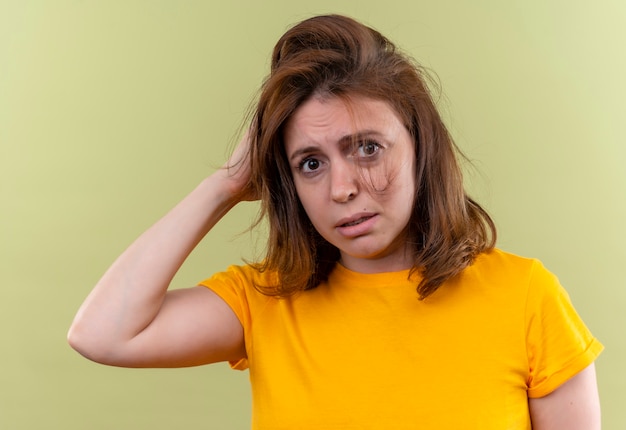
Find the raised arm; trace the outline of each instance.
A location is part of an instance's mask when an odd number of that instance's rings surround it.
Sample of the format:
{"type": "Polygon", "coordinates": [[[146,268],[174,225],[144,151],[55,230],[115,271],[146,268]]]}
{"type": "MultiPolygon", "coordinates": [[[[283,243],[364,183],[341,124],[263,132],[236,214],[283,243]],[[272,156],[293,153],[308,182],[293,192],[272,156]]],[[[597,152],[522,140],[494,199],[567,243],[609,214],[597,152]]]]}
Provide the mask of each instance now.
{"type": "Polygon", "coordinates": [[[87,358],[105,364],[129,367],[180,367],[241,358],[245,356],[242,327],[232,310],[215,294],[206,288],[200,287],[168,291],[168,287],[175,274],[192,250],[207,233],[234,205],[243,200],[251,200],[255,198],[246,188],[249,182],[249,170],[246,162],[239,162],[247,152],[247,140],[245,136],[228,164],[236,167],[220,169],[200,183],[196,188],[166,215],[145,232],[120,255],[96,285],[79,310],[69,330],[68,339],[71,346],[87,358]]]}

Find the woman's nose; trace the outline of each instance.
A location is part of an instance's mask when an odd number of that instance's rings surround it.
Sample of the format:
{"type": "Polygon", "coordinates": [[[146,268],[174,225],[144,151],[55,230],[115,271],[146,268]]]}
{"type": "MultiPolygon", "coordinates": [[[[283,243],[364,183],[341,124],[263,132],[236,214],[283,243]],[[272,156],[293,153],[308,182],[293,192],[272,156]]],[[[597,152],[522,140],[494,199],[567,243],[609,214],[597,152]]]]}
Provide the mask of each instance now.
{"type": "Polygon", "coordinates": [[[343,203],[351,200],[355,198],[359,191],[358,173],[355,166],[348,163],[340,162],[341,163],[336,163],[331,167],[330,182],[331,191],[330,191],[332,200],[339,203],[343,203]]]}

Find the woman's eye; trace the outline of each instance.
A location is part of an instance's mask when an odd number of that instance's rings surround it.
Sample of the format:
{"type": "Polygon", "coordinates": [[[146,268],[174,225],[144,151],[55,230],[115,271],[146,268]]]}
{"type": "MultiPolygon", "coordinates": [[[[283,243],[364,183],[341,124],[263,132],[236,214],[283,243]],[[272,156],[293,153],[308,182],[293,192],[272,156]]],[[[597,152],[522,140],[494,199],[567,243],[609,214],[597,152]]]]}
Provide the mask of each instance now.
{"type": "Polygon", "coordinates": [[[360,143],[357,151],[359,156],[362,157],[370,157],[374,155],[378,152],[380,148],[379,144],[373,141],[366,141],[361,143],[360,143]]]}
{"type": "Polygon", "coordinates": [[[299,167],[300,170],[306,173],[308,173],[312,172],[316,170],[320,167],[320,161],[314,158],[306,158],[300,162],[299,167]]]}

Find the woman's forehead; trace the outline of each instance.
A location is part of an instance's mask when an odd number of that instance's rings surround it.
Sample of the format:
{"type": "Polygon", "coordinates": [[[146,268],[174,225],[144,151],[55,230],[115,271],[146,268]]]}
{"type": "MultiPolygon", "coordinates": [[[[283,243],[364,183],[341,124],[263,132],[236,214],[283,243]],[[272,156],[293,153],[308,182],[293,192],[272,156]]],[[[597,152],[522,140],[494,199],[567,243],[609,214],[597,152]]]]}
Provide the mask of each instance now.
{"type": "Polygon", "coordinates": [[[394,126],[402,120],[394,108],[386,101],[356,95],[354,96],[313,96],[301,104],[293,113],[286,123],[285,129],[301,128],[305,127],[312,130],[319,128],[344,128],[353,133],[356,129],[394,126]]]}
{"type": "Polygon", "coordinates": [[[385,140],[394,141],[400,133],[407,131],[400,118],[387,102],[365,97],[352,97],[348,99],[341,97],[315,97],[308,100],[297,109],[285,126],[283,138],[285,149],[289,157],[296,151],[300,150],[304,147],[311,148],[318,146],[342,144],[348,144],[365,137],[375,137],[385,140]]]}

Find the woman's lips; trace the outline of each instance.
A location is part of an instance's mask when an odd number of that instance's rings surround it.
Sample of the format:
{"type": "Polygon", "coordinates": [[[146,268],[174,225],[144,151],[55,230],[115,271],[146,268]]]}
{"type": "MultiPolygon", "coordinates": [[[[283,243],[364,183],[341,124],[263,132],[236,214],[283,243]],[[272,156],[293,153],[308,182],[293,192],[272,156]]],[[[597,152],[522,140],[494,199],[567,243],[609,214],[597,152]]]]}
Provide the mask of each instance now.
{"type": "Polygon", "coordinates": [[[362,217],[364,218],[360,218],[354,221],[343,224],[342,227],[353,226],[359,224],[364,221],[370,218],[371,217],[362,217]]]}
{"type": "Polygon", "coordinates": [[[344,219],[340,220],[336,227],[337,231],[342,235],[346,237],[355,237],[363,235],[371,231],[378,217],[377,214],[371,214],[360,214],[344,219]]]}

